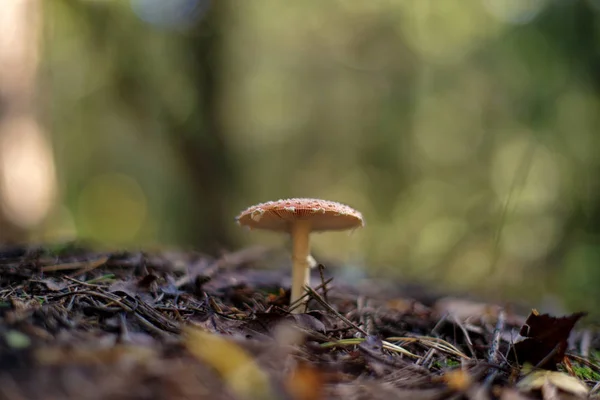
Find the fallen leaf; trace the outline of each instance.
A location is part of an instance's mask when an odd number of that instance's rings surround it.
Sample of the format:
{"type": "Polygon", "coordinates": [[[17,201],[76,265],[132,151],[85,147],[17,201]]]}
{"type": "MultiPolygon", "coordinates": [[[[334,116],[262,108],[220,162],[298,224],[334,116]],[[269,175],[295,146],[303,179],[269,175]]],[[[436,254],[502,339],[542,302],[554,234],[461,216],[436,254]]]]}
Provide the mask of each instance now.
{"type": "MultiPolygon", "coordinates": [[[[45,279],[36,282],[39,282],[43,284],[47,287],[48,290],[56,292],[65,289],[68,285],[64,282],[58,281],[54,279],[45,279]]],[[[33,279],[32,282],[34,281],[33,279]]]]}
{"type": "Polygon", "coordinates": [[[467,322],[482,321],[486,323],[495,323],[502,308],[500,306],[492,304],[451,297],[444,297],[437,301],[434,306],[434,310],[440,315],[445,315],[447,314],[464,323],[467,322]]]}
{"type": "Polygon", "coordinates": [[[468,372],[458,368],[449,371],[445,373],[442,377],[443,380],[449,388],[455,391],[464,392],[473,384],[471,376],[468,372]]]}
{"type": "Polygon", "coordinates": [[[495,387],[493,390],[494,394],[499,393],[499,400],[531,400],[531,397],[524,394],[513,388],[505,388],[495,387]]]}
{"type": "Polygon", "coordinates": [[[578,379],[561,372],[542,370],[536,370],[525,377],[517,383],[516,387],[524,392],[538,391],[543,391],[543,399],[552,398],[550,394],[559,391],[581,398],[586,398],[589,392],[588,387],[578,379]]]}
{"type": "Polygon", "coordinates": [[[4,335],[4,339],[9,348],[16,349],[21,349],[28,348],[31,344],[31,339],[26,335],[18,331],[14,330],[8,330],[4,335]]]}
{"type": "Polygon", "coordinates": [[[7,311],[4,315],[5,321],[10,324],[13,324],[27,318],[36,310],[40,309],[41,305],[39,301],[34,298],[26,300],[23,300],[16,297],[11,297],[10,301],[12,309],[7,311]]]}
{"type": "Polygon", "coordinates": [[[297,346],[301,345],[305,342],[306,338],[306,333],[302,330],[296,325],[291,322],[282,322],[276,326],[273,330],[272,335],[278,345],[283,346],[291,346],[295,345],[297,346]]]}
{"type": "Polygon", "coordinates": [[[148,288],[146,284],[151,278],[148,280],[131,278],[127,280],[117,281],[113,283],[109,286],[108,291],[112,293],[123,293],[127,295],[132,298],[136,298],[137,297],[141,298],[144,302],[152,304],[153,302],[153,297],[148,288]]]}
{"type": "Polygon", "coordinates": [[[80,270],[88,272],[92,270],[105,264],[110,258],[106,256],[102,256],[96,259],[64,263],[51,265],[41,267],[41,271],[46,273],[67,270],[80,270]]]}
{"type": "Polygon", "coordinates": [[[319,370],[304,363],[298,365],[285,381],[285,387],[294,400],[317,400],[322,398],[323,390],[325,383],[324,374],[319,370]]]}
{"type": "Polygon", "coordinates": [[[571,331],[578,320],[587,313],[582,312],[573,314],[565,317],[554,317],[547,314],[540,315],[536,310],[533,310],[518,333],[526,338],[513,344],[514,350],[509,353],[510,360],[515,361],[522,365],[526,363],[530,363],[538,367],[556,371],[556,365],[563,360],[565,352],[567,348],[567,341],[571,331]],[[543,365],[539,364],[544,361],[543,365]]]}
{"type": "Polygon", "coordinates": [[[143,364],[157,357],[156,351],[149,347],[142,346],[120,345],[107,348],[89,348],[85,347],[77,348],[57,347],[59,346],[40,347],[34,351],[35,359],[41,364],[54,366],[75,364],[80,365],[112,365],[122,363],[128,363],[143,364]]]}
{"type": "Polygon", "coordinates": [[[242,399],[265,400],[278,399],[271,386],[268,376],[254,360],[248,352],[235,343],[217,335],[206,332],[196,328],[189,327],[184,330],[186,347],[190,353],[216,370],[221,376],[225,385],[237,396],[242,399]]]}
{"type": "Polygon", "coordinates": [[[290,323],[306,330],[319,332],[321,333],[325,332],[325,325],[315,317],[308,314],[289,314],[287,315],[271,313],[256,313],[254,319],[246,322],[243,326],[243,328],[265,334],[272,334],[278,325],[282,323],[290,323]]]}

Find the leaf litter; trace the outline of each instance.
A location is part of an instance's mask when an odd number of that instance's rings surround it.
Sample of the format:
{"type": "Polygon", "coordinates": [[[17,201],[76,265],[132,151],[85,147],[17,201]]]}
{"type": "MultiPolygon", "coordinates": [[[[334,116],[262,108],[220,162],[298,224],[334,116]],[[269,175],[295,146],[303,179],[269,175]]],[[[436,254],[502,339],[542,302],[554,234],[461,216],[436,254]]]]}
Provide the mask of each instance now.
{"type": "Polygon", "coordinates": [[[289,314],[289,271],[285,268],[262,268],[273,255],[268,248],[249,248],[214,259],[201,253],[169,251],[145,252],[102,252],[71,244],[65,246],[0,248],[0,399],[261,399],[310,400],[321,399],[575,399],[600,397],[600,369],[590,344],[598,341],[591,330],[573,331],[577,322],[585,313],[556,317],[534,311],[526,318],[506,307],[445,296],[410,295],[373,283],[370,287],[347,282],[322,265],[314,271],[314,288],[307,288],[308,312],[289,314]]]}

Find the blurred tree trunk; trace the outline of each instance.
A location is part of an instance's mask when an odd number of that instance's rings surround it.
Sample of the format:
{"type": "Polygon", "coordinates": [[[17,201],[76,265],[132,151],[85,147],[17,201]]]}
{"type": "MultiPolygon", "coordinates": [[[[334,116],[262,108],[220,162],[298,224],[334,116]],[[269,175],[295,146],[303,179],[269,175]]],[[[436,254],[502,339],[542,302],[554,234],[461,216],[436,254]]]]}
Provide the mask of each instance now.
{"type": "Polygon", "coordinates": [[[0,243],[11,243],[24,241],[30,238],[29,234],[46,216],[52,206],[55,189],[55,181],[53,157],[49,142],[37,120],[36,104],[36,80],[41,29],[41,0],[0,1],[0,243]]]}
{"type": "Polygon", "coordinates": [[[189,230],[186,235],[196,245],[201,244],[205,249],[232,245],[226,227],[232,223],[234,216],[226,216],[226,201],[232,194],[232,189],[236,186],[234,169],[225,140],[221,120],[225,114],[220,111],[222,87],[221,83],[223,67],[222,47],[225,33],[224,25],[229,2],[225,0],[212,1],[211,8],[194,30],[187,35],[185,40],[192,57],[190,76],[192,77],[200,102],[197,112],[182,125],[178,127],[178,134],[172,137],[177,149],[185,162],[190,175],[190,181],[197,204],[191,212],[191,223],[187,225],[189,230]]]}
{"type": "MultiPolygon", "coordinates": [[[[193,113],[182,121],[179,115],[173,115],[172,106],[161,95],[161,90],[170,83],[153,81],[151,74],[139,74],[140,64],[147,62],[147,55],[137,45],[138,40],[144,40],[143,33],[136,32],[137,27],[130,30],[120,27],[120,41],[115,41],[113,36],[106,34],[106,26],[119,11],[116,3],[90,4],[64,1],[76,17],[85,20],[92,46],[98,52],[107,54],[115,62],[114,91],[112,95],[131,108],[132,114],[140,116],[140,134],[144,135],[144,119],[153,114],[163,124],[166,137],[186,175],[187,187],[179,193],[164,193],[165,198],[171,196],[178,206],[170,214],[177,223],[176,241],[180,244],[187,244],[213,252],[232,245],[227,229],[233,222],[233,217],[226,212],[226,201],[235,185],[234,174],[221,123],[222,114],[219,109],[221,89],[222,54],[223,22],[226,18],[229,2],[225,0],[205,2],[201,6],[211,6],[196,22],[194,27],[175,33],[182,46],[182,56],[177,61],[185,74],[192,82],[192,87],[185,89],[194,93],[199,101],[193,113]],[[159,111],[149,110],[147,100],[150,96],[159,111]]],[[[146,22],[147,29],[158,29],[150,22],[146,22]]],[[[173,73],[182,73],[180,69],[173,73]]]]}
{"type": "MultiPolygon", "coordinates": [[[[538,18],[533,28],[542,33],[544,37],[553,47],[553,51],[559,52],[564,59],[570,60],[572,70],[589,81],[596,95],[600,95],[600,47],[597,37],[597,32],[600,21],[600,15],[592,4],[587,2],[568,2],[549,5],[547,11],[538,18]]],[[[571,228],[568,232],[573,232],[578,227],[582,228],[585,234],[592,235],[598,240],[600,236],[600,188],[597,177],[600,172],[600,165],[595,157],[591,156],[589,160],[581,160],[589,167],[584,175],[580,176],[577,185],[583,199],[567,223],[571,228]]],[[[591,133],[592,137],[590,143],[594,150],[600,143],[598,135],[591,133]]],[[[564,247],[568,248],[570,243],[564,247]]]]}

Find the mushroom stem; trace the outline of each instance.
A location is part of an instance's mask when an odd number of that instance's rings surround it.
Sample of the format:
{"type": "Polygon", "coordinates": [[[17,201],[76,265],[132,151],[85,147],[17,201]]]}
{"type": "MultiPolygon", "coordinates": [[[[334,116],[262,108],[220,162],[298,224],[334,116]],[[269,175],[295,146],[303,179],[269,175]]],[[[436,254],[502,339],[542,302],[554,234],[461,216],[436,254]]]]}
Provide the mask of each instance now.
{"type": "MultiPolygon", "coordinates": [[[[292,285],[290,302],[292,303],[299,299],[304,294],[304,286],[309,285],[310,271],[308,260],[310,253],[309,235],[311,230],[311,221],[301,219],[294,222],[291,227],[292,249],[292,260],[293,264],[292,271],[292,285]]],[[[292,313],[301,313],[305,311],[303,307],[297,307],[292,313]]]]}

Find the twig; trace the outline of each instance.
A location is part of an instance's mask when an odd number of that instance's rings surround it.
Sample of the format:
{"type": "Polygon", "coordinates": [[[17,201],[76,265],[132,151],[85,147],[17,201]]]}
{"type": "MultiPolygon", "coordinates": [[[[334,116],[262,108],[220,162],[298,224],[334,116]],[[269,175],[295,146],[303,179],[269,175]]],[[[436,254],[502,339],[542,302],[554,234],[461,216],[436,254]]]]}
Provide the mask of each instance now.
{"type": "Polygon", "coordinates": [[[561,345],[559,342],[542,360],[535,365],[536,368],[541,368],[557,354],[561,345]]]}
{"type": "MultiPolygon", "coordinates": [[[[398,351],[396,349],[387,347],[387,343],[381,342],[381,347],[369,345],[370,341],[370,338],[366,338],[362,342],[358,344],[358,350],[362,352],[366,356],[371,358],[375,361],[379,363],[397,368],[413,367],[421,370],[421,372],[430,373],[426,369],[412,364],[401,358],[396,357],[392,358],[386,357],[386,355],[381,349],[386,349],[394,351],[398,351]]],[[[401,348],[403,350],[398,353],[409,355],[414,358],[418,358],[418,356],[411,353],[406,350],[401,348]]]]}
{"type": "MultiPolygon", "coordinates": [[[[498,314],[498,319],[493,332],[491,344],[488,353],[488,362],[493,365],[498,366],[502,361],[502,359],[507,360],[500,351],[501,333],[504,331],[506,322],[506,316],[505,312],[502,308],[498,314]]],[[[492,385],[499,373],[497,367],[490,370],[483,382],[484,387],[488,388],[492,385]]]]}
{"type": "Polygon", "coordinates": [[[438,331],[441,326],[447,319],[449,315],[447,312],[446,314],[442,315],[438,321],[431,330],[431,333],[434,334],[438,334],[438,331]]]}
{"type": "Polygon", "coordinates": [[[497,369],[492,369],[488,374],[484,380],[482,385],[486,388],[490,388],[492,384],[496,378],[500,371],[497,369]]]}
{"type": "Polygon", "coordinates": [[[428,349],[424,356],[420,359],[416,361],[416,364],[422,366],[426,366],[424,367],[429,368],[428,363],[430,362],[437,351],[434,347],[428,349]]]}
{"type": "Polygon", "coordinates": [[[468,348],[470,352],[473,359],[476,359],[476,354],[474,349],[472,343],[471,339],[467,330],[461,322],[453,314],[452,319],[453,319],[455,324],[460,328],[463,333],[468,348]]]}
{"type": "Polygon", "coordinates": [[[580,347],[580,353],[584,358],[588,358],[590,354],[590,350],[592,339],[592,334],[590,330],[591,329],[587,329],[583,330],[582,335],[580,347]]]}
{"type": "MultiPolygon", "coordinates": [[[[302,305],[304,301],[303,300],[310,295],[306,290],[305,293],[298,299],[292,303],[290,305],[288,309],[290,312],[296,308],[302,305]]],[[[323,283],[315,288],[315,290],[318,290],[326,287],[326,285],[330,283],[333,279],[333,277],[327,280],[323,283]]]]}
{"type": "MultiPolygon", "coordinates": [[[[100,288],[103,286],[102,285],[90,283],[88,282],[78,280],[72,277],[64,275],[63,278],[73,282],[79,285],[95,288],[100,288]]],[[[71,286],[77,286],[75,285],[68,285],[71,286]]]]}
{"type": "Polygon", "coordinates": [[[64,293],[58,293],[49,297],[55,298],[86,295],[93,297],[98,297],[102,298],[106,300],[110,303],[114,303],[118,305],[126,311],[131,312],[134,310],[130,307],[122,302],[123,299],[113,295],[109,295],[105,293],[102,293],[90,290],[83,290],[81,291],[72,292],[64,293]]]}
{"type": "Polygon", "coordinates": [[[83,269],[79,273],[87,272],[100,266],[104,264],[108,261],[109,257],[102,257],[95,260],[89,261],[91,260],[76,262],[68,263],[64,263],[55,265],[45,266],[40,268],[42,272],[52,272],[64,270],[70,270],[83,269]]]}
{"type": "Polygon", "coordinates": [[[305,289],[308,293],[311,296],[319,303],[329,311],[335,315],[341,320],[348,325],[352,327],[364,335],[368,336],[367,332],[349,320],[337,311],[326,302],[316,291],[309,287],[305,285],[305,289]]]}
{"type": "Polygon", "coordinates": [[[590,390],[589,394],[591,395],[594,394],[598,391],[600,390],[600,382],[599,382],[590,390]]]}
{"type": "Polygon", "coordinates": [[[180,333],[181,329],[177,322],[167,318],[161,313],[157,311],[146,303],[142,301],[138,301],[137,299],[130,299],[126,298],[122,301],[129,305],[136,314],[144,314],[146,320],[160,326],[160,329],[173,333],[180,333]]]}
{"type": "MultiPolygon", "coordinates": [[[[319,345],[322,348],[328,348],[340,346],[348,346],[359,345],[367,340],[364,338],[350,338],[346,339],[342,339],[335,341],[324,342],[319,345]]],[[[413,358],[420,359],[421,357],[417,355],[412,353],[400,346],[394,344],[387,341],[382,341],[382,346],[384,349],[396,352],[413,358]]]]}
{"type": "Polygon", "coordinates": [[[499,364],[502,357],[500,353],[500,348],[501,332],[505,329],[506,317],[504,310],[500,310],[498,314],[498,318],[497,323],[494,330],[492,340],[488,354],[488,361],[492,364],[499,364]]]}
{"type": "Polygon", "coordinates": [[[134,315],[135,317],[142,326],[144,326],[147,330],[156,334],[163,338],[169,337],[169,334],[164,330],[156,326],[141,315],[135,311],[134,315]]]}
{"type": "Polygon", "coordinates": [[[422,336],[418,337],[389,337],[385,339],[389,341],[408,342],[413,342],[420,343],[427,346],[434,348],[442,352],[454,355],[460,358],[467,360],[471,360],[471,358],[462,352],[457,348],[448,342],[442,339],[434,337],[426,336],[422,336]]]}
{"type": "Polygon", "coordinates": [[[359,316],[360,321],[361,325],[365,330],[369,334],[369,330],[367,326],[367,322],[366,313],[361,312],[364,308],[366,300],[364,296],[359,295],[356,302],[357,307],[356,312],[359,316]]]}
{"type": "Polygon", "coordinates": [[[325,279],[324,274],[325,266],[319,262],[318,267],[321,280],[321,285],[323,289],[323,297],[326,302],[329,303],[328,298],[328,292],[327,287],[325,283],[325,279]]]}

